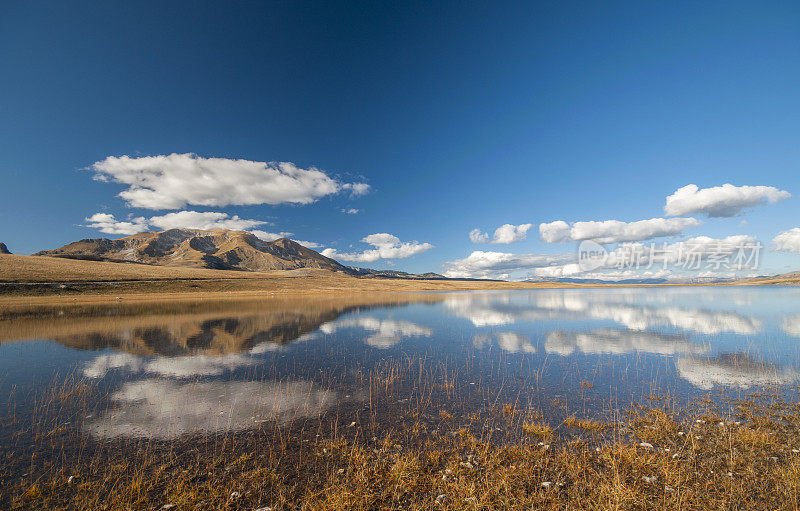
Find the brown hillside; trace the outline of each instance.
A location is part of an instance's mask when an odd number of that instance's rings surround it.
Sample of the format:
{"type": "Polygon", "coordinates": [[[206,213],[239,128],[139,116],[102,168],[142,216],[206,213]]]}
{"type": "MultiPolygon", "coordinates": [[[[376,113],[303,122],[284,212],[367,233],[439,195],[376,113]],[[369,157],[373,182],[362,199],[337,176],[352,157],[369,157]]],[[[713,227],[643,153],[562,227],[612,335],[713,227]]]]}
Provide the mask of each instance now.
{"type": "Polygon", "coordinates": [[[316,268],[342,272],[348,272],[347,268],[328,258],[291,240],[283,238],[270,242],[263,241],[250,232],[218,229],[214,230],[173,229],[159,232],[145,232],[117,239],[86,239],[71,243],[58,249],[40,252],[35,255],[95,260],[135,262],[153,265],[252,271],[283,270],[302,268],[316,268]]]}

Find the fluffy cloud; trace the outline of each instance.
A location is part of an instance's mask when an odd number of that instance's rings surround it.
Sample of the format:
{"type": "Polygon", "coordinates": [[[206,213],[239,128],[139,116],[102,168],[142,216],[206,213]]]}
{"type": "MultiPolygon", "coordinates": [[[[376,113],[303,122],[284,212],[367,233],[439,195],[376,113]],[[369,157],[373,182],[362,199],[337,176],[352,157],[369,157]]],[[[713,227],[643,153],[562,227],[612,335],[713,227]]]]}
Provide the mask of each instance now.
{"type": "Polygon", "coordinates": [[[540,224],[539,229],[541,239],[548,243],[571,241],[593,240],[599,243],[613,243],[631,241],[640,241],[660,237],[677,235],[686,229],[700,225],[700,221],[693,218],[653,218],[632,222],[624,222],[615,220],[597,221],[585,221],[575,222],[571,226],[563,221],[558,221],[540,224]]]}
{"type": "Polygon", "coordinates": [[[245,230],[265,224],[267,222],[250,219],[243,219],[235,215],[232,217],[225,213],[219,212],[209,212],[181,211],[160,216],[154,216],[149,219],[149,224],[162,230],[177,228],[202,229],[204,230],[213,229],[245,230]]]}
{"type": "Polygon", "coordinates": [[[366,183],[345,183],[341,185],[342,189],[350,192],[354,196],[360,196],[369,193],[371,187],[366,183]]]}
{"type": "Polygon", "coordinates": [[[131,235],[148,230],[148,226],[147,219],[140,217],[130,219],[130,221],[119,221],[115,219],[114,215],[105,213],[97,213],[89,217],[84,220],[89,223],[84,226],[99,229],[102,233],[114,234],[131,235]]]}
{"type": "Polygon", "coordinates": [[[119,221],[115,219],[114,215],[105,213],[97,213],[86,219],[88,227],[96,228],[105,233],[130,235],[149,230],[152,226],[162,231],[177,228],[200,229],[222,229],[245,230],[267,223],[263,221],[248,219],[243,219],[235,215],[231,217],[227,213],[214,212],[181,211],[160,216],[154,216],[148,219],[144,217],[133,218],[128,221],[119,221]]]}
{"type": "Polygon", "coordinates": [[[711,217],[731,217],[740,214],[744,209],[760,205],[775,203],[790,197],[790,193],[771,186],[735,186],[731,184],[725,184],[721,186],[701,189],[696,184],[690,184],[679,189],[666,198],[664,210],[668,215],[675,216],[699,213],[703,213],[711,217]]]}
{"type": "MultiPolygon", "coordinates": [[[[280,232],[278,233],[268,232],[261,230],[250,230],[250,232],[262,240],[270,242],[282,238],[289,238],[294,234],[290,232],[280,232]]],[[[309,249],[316,249],[321,248],[322,244],[310,241],[291,239],[295,242],[309,249]]]]}
{"type": "Polygon", "coordinates": [[[251,230],[250,232],[256,236],[260,239],[264,241],[270,242],[282,238],[289,238],[294,233],[288,232],[281,232],[277,233],[269,232],[261,230],[251,230]]]}
{"type": "MultiPolygon", "coordinates": [[[[129,235],[149,230],[153,228],[164,230],[179,228],[208,230],[214,229],[247,230],[264,241],[272,241],[286,237],[291,237],[293,233],[289,232],[281,232],[275,233],[251,228],[268,223],[263,221],[250,219],[243,219],[235,215],[231,216],[225,213],[215,212],[180,211],[150,218],[139,217],[124,221],[117,221],[113,215],[104,213],[98,213],[86,219],[88,227],[96,228],[105,233],[129,235]]],[[[320,244],[314,242],[301,240],[292,240],[306,247],[312,249],[321,248],[320,244]]]]}
{"type": "Polygon", "coordinates": [[[794,228],[780,233],[772,240],[776,245],[776,250],[789,252],[800,253],[800,228],[794,228]]]}
{"type": "Polygon", "coordinates": [[[506,279],[511,273],[562,264],[576,258],[572,255],[548,255],[526,254],[516,254],[497,252],[474,251],[466,258],[453,261],[446,263],[444,275],[451,278],[485,278],[506,279]]]}
{"type": "Polygon", "coordinates": [[[188,205],[215,206],[295,203],[300,204],[312,203],[322,197],[346,190],[357,196],[369,192],[369,185],[365,183],[343,183],[315,168],[302,169],[289,162],[262,162],[239,159],[205,158],[192,154],[174,154],[162,155],[135,158],[131,156],[109,157],[92,165],[96,180],[125,184],[129,187],[119,194],[130,206],[151,209],[178,209],[188,205]]]}
{"type": "Polygon", "coordinates": [[[358,214],[360,211],[359,209],[353,208],[344,208],[340,210],[340,211],[345,214],[352,215],[358,214]]]}
{"type": "Polygon", "coordinates": [[[401,242],[399,238],[393,235],[386,233],[376,233],[364,237],[361,241],[375,247],[375,249],[366,250],[359,253],[340,253],[335,249],[327,248],[320,253],[323,255],[333,259],[345,261],[364,262],[372,262],[382,259],[387,259],[406,258],[433,248],[433,245],[426,243],[420,243],[416,241],[408,242],[401,242]]]}
{"type": "Polygon", "coordinates": [[[517,226],[510,224],[504,224],[495,230],[493,236],[490,237],[488,233],[484,233],[479,229],[473,229],[469,234],[470,240],[474,243],[508,244],[520,241],[525,240],[527,236],[527,232],[532,226],[532,224],[522,224],[517,226]]]}
{"type": "MultiPolygon", "coordinates": [[[[754,238],[746,235],[737,235],[724,238],[713,238],[702,236],[671,244],[657,244],[650,247],[640,243],[628,243],[622,244],[612,251],[608,252],[607,256],[592,269],[604,270],[615,269],[610,275],[613,279],[614,274],[624,274],[626,279],[635,277],[630,270],[663,270],[669,265],[686,270],[696,271],[701,269],[726,270],[736,270],[753,269],[757,266],[760,246],[754,238]]],[[[561,277],[581,274],[585,270],[578,264],[571,262],[565,264],[536,268],[533,273],[538,277],[561,277]]],[[[657,276],[651,272],[645,275],[652,277],[657,276]]],[[[599,274],[592,274],[592,278],[599,278],[599,274]]],[[[708,273],[702,276],[712,275],[708,273]]]]}

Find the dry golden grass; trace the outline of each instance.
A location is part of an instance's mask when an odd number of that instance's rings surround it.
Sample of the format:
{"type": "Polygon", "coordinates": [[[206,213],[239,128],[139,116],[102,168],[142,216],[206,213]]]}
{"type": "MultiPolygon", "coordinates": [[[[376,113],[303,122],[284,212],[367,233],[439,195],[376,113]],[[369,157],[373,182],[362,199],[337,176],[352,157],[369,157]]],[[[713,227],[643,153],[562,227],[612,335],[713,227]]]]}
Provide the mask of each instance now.
{"type": "MultiPolygon", "coordinates": [[[[736,404],[731,413],[722,414],[712,408],[696,410],[631,407],[626,421],[608,432],[588,431],[585,437],[564,436],[541,424],[524,422],[507,426],[531,436],[505,443],[480,432],[487,416],[451,417],[432,435],[420,427],[378,429],[366,422],[353,427],[269,428],[245,434],[204,437],[176,445],[149,441],[96,443],[83,446],[79,458],[41,455],[22,461],[29,475],[7,479],[0,489],[0,506],[10,509],[157,509],[169,504],[175,509],[383,509],[697,509],[797,509],[800,486],[800,430],[800,410],[796,404],[769,398],[736,404]]],[[[39,441],[57,446],[58,437],[68,433],[42,429],[39,441]]]]}
{"type": "Polygon", "coordinates": [[[279,272],[251,274],[246,272],[227,270],[217,270],[194,268],[155,266],[142,264],[78,260],[53,257],[17,255],[0,255],[0,282],[72,282],[95,281],[145,280],[200,279],[218,278],[233,279],[253,277],[264,278],[279,272]]]}
{"type": "MultiPolygon", "coordinates": [[[[410,292],[593,287],[619,287],[614,284],[542,283],[440,280],[415,280],[372,278],[359,278],[319,269],[307,269],[259,272],[204,269],[76,260],[41,256],[0,255],[0,305],[35,300],[43,302],[62,303],[66,299],[76,301],[106,301],[120,296],[127,300],[179,299],[193,297],[208,299],[235,297],[296,294],[294,295],[393,292],[410,292]]],[[[798,284],[800,279],[792,277],[745,280],[741,285],[774,284],[798,284]]],[[[642,287],[659,287],[659,285],[642,285],[642,287]]]]}
{"type": "Polygon", "coordinates": [[[67,378],[34,400],[34,421],[0,417],[0,431],[10,433],[0,445],[0,509],[160,509],[169,504],[175,509],[403,509],[692,509],[797,509],[800,486],[800,405],[766,393],[723,404],[704,399],[683,407],[667,396],[654,407],[634,405],[615,413],[616,420],[601,427],[594,416],[570,416],[569,426],[551,429],[540,411],[512,400],[469,411],[446,397],[456,382],[447,367],[421,359],[385,362],[356,376],[369,400],[307,421],[266,423],[247,431],[190,436],[174,441],[139,439],[95,439],[74,426],[93,409],[93,396],[106,392],[96,380],[67,378]]]}
{"type": "Polygon", "coordinates": [[[569,428],[574,428],[581,429],[587,431],[602,431],[608,428],[608,426],[604,424],[589,420],[583,420],[572,416],[565,419],[563,425],[569,428]]]}
{"type": "Polygon", "coordinates": [[[155,266],[136,264],[86,261],[38,256],[0,255],[0,305],[22,301],[63,302],[63,298],[85,301],[102,301],[119,296],[127,300],[178,299],[192,297],[213,298],[274,295],[343,294],[370,293],[548,288],[557,287],[588,287],[580,284],[559,284],[475,281],[360,278],[320,269],[308,269],[260,272],[251,272],[155,266]]]}

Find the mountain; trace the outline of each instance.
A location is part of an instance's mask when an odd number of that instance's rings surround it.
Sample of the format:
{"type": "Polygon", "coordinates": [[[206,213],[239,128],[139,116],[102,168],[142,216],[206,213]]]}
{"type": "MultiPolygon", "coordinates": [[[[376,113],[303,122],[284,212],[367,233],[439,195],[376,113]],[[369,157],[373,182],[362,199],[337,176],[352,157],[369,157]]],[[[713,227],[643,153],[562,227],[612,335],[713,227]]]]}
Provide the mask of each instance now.
{"type": "Polygon", "coordinates": [[[80,259],[140,263],[154,265],[253,271],[286,270],[301,268],[317,268],[347,273],[352,273],[347,267],[291,240],[283,238],[270,242],[264,241],[249,232],[226,230],[171,229],[159,232],[145,232],[117,239],[84,239],[53,250],[39,252],[34,255],[80,259]]]}
{"type": "Polygon", "coordinates": [[[4,243],[0,242],[0,254],[11,254],[7,247],[4,243]]]}
{"type": "Polygon", "coordinates": [[[430,273],[419,275],[393,270],[378,270],[345,266],[287,238],[281,238],[270,242],[264,241],[249,232],[228,230],[173,229],[159,232],[145,232],[117,239],[100,238],[79,240],[57,249],[39,252],[33,255],[87,260],[137,263],[162,266],[175,266],[249,271],[286,270],[302,268],[316,268],[339,272],[359,277],[411,279],[446,279],[441,275],[430,273]]]}

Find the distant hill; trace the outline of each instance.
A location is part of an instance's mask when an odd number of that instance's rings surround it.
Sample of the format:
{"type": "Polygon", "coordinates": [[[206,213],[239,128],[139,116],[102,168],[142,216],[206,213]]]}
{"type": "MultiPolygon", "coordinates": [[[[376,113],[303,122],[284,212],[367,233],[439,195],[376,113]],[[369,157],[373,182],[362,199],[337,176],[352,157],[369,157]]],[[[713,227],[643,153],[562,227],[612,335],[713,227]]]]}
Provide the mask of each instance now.
{"type": "Polygon", "coordinates": [[[253,271],[286,270],[301,268],[317,268],[350,273],[347,267],[291,240],[283,238],[270,242],[264,241],[249,232],[226,230],[171,229],[159,232],[145,232],[117,239],[85,239],[68,244],[58,249],[39,252],[35,255],[78,259],[141,263],[153,265],[253,271]]]}
{"type": "Polygon", "coordinates": [[[86,260],[136,263],[154,265],[250,271],[289,270],[304,268],[324,269],[360,277],[411,279],[446,279],[441,275],[430,273],[418,275],[392,270],[376,270],[345,266],[287,238],[267,242],[246,231],[223,230],[172,229],[158,232],[145,232],[117,239],[100,238],[80,240],[53,250],[41,251],[33,255],[86,260]]]}
{"type": "Polygon", "coordinates": [[[376,270],[358,267],[348,267],[351,273],[357,276],[387,278],[421,279],[428,280],[449,280],[442,275],[430,272],[422,274],[412,274],[405,272],[394,270],[376,270]]]}
{"type": "Polygon", "coordinates": [[[7,247],[4,243],[0,242],[0,254],[11,254],[7,247]]]}
{"type": "MultiPolygon", "coordinates": [[[[675,285],[698,284],[718,284],[738,282],[755,279],[750,277],[746,278],[726,277],[683,277],[661,278],[632,278],[616,280],[606,279],[570,277],[543,277],[527,279],[523,282],[545,282],[568,283],[601,284],[670,284],[675,285]]],[[[757,279],[771,278],[763,276],[755,278],[757,279]]]]}

